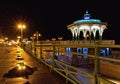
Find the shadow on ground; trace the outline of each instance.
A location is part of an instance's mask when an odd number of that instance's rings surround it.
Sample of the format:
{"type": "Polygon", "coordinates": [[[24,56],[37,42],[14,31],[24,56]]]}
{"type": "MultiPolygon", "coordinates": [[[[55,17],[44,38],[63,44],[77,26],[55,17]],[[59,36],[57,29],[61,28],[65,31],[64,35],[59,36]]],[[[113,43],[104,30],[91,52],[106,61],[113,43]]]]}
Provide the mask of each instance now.
{"type": "Polygon", "coordinates": [[[17,66],[11,69],[6,73],[2,76],[5,78],[10,78],[21,77],[25,77],[27,80],[30,74],[31,76],[36,70],[37,72],[37,68],[35,67],[36,68],[32,68],[29,66],[25,65],[26,68],[23,70],[19,70],[17,66]]]}
{"type": "Polygon", "coordinates": [[[23,84],[32,84],[28,81],[23,84]]]}

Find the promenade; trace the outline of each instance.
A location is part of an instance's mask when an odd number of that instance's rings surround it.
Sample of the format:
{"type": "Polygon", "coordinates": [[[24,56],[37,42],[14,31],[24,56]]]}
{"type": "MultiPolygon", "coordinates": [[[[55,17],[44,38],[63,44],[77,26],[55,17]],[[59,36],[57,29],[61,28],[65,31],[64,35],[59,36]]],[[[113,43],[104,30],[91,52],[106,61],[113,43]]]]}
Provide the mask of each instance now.
{"type": "MultiPolygon", "coordinates": [[[[1,54],[0,59],[0,84],[66,84],[65,78],[64,78],[54,71],[51,72],[51,68],[47,66],[35,57],[30,55],[31,54],[26,53],[24,50],[19,47],[13,46],[1,46],[0,49],[1,49],[0,54],[1,54]],[[25,63],[26,69],[24,71],[20,71],[16,68],[18,63],[21,61],[25,63]],[[20,60],[17,60],[18,56],[20,56],[24,59],[20,60]]],[[[81,77],[78,79],[82,80],[83,83],[81,84],[95,84],[93,79],[88,79],[88,78],[84,76],[85,77],[81,77]]],[[[113,84],[119,84],[120,82],[117,80],[106,78],[109,80],[113,82],[115,83],[113,84]]],[[[70,84],[69,82],[68,84],[70,84]]],[[[77,84],[76,82],[75,84],[77,84]]],[[[100,84],[102,84],[101,82],[100,84]]]]}
{"type": "Polygon", "coordinates": [[[17,52],[17,47],[13,46],[6,47],[1,46],[0,49],[1,50],[0,53],[0,84],[65,84],[65,82],[64,78],[59,75],[58,74],[54,72],[50,72],[50,68],[46,66],[42,63],[40,63],[37,59],[32,56],[31,56],[25,52],[24,51],[23,49],[19,48],[20,52],[17,52]],[[16,59],[18,55],[21,55],[23,58],[23,60],[22,60],[25,64],[27,68],[25,72],[29,71],[28,70],[28,68],[34,70],[33,73],[29,74],[26,74],[26,75],[22,73],[21,75],[19,74],[18,73],[17,69],[15,69],[19,60],[16,60],[16,59]],[[5,75],[6,74],[8,75],[5,75]]]}

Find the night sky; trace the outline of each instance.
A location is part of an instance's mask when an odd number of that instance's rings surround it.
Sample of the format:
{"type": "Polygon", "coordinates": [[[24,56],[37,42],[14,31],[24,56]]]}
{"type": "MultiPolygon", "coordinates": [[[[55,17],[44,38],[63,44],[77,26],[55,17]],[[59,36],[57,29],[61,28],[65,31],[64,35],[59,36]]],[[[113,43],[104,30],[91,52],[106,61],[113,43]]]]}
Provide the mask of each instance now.
{"type": "Polygon", "coordinates": [[[0,34],[9,38],[10,39],[16,39],[18,34],[20,34],[20,30],[17,27],[17,23],[22,22],[24,22],[27,26],[27,27],[24,31],[24,37],[28,38],[31,37],[37,30],[42,35],[40,39],[44,39],[42,40],[48,39],[60,37],[60,36],[64,38],[63,39],[67,40],[72,38],[72,36],[70,30],[67,29],[67,25],[71,24],[75,21],[81,19],[85,13],[87,9],[90,14],[91,14],[92,18],[96,19],[100,19],[103,22],[107,22],[108,24],[107,28],[109,28],[104,31],[103,35],[103,39],[115,40],[119,41],[120,37],[119,27],[120,13],[120,5],[118,1],[114,0],[4,0],[0,0],[0,34]]]}

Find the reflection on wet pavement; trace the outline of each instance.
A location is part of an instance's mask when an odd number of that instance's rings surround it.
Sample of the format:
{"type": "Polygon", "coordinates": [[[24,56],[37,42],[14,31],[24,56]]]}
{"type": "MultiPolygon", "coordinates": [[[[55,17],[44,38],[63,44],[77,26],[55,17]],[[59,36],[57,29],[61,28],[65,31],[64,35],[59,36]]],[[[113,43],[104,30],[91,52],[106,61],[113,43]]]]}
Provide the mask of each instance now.
{"type": "Polygon", "coordinates": [[[29,75],[31,75],[37,70],[36,66],[35,68],[28,67],[30,66],[25,65],[25,69],[22,70],[18,68],[18,66],[15,67],[11,69],[6,73],[2,76],[5,78],[12,78],[19,77],[23,77],[27,79],[28,79],[29,75]]]}

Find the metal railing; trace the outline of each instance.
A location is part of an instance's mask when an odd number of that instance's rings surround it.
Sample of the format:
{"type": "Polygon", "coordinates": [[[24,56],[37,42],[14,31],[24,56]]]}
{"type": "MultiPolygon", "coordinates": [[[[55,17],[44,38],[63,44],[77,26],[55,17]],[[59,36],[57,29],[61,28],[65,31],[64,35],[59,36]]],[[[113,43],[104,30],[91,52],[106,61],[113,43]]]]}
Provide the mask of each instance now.
{"type": "Polygon", "coordinates": [[[100,61],[104,60],[105,61],[109,61],[116,62],[120,63],[120,59],[116,59],[103,57],[99,55],[99,52],[101,48],[107,48],[107,47],[111,48],[115,48],[120,49],[120,45],[109,44],[107,45],[95,43],[90,45],[87,44],[81,45],[77,43],[76,44],[71,42],[70,44],[63,42],[62,43],[56,42],[45,42],[41,41],[40,43],[36,45],[37,44],[31,45],[33,44],[29,44],[25,46],[25,50],[34,56],[49,67],[51,68],[51,70],[55,71],[65,78],[66,80],[66,84],[69,82],[73,83],[74,84],[87,84],[83,82],[85,81],[80,80],[81,77],[85,77],[85,78],[90,80],[90,83],[92,80],[92,84],[116,84],[108,80],[101,76],[100,69],[100,61]],[[85,71],[77,67],[73,66],[70,64],[64,61],[55,59],[55,57],[56,53],[61,52],[61,53],[65,53],[67,52],[59,51],[58,52],[58,48],[67,48],[67,47],[71,48],[75,47],[73,48],[86,47],[93,48],[94,52],[94,54],[82,54],[74,52],[69,52],[69,54],[82,56],[86,56],[93,59],[94,61],[94,72],[92,73],[85,71]],[[47,50],[48,53],[52,53],[51,54],[50,56],[46,56],[49,54],[44,54],[45,52],[43,51],[47,50]]]}

